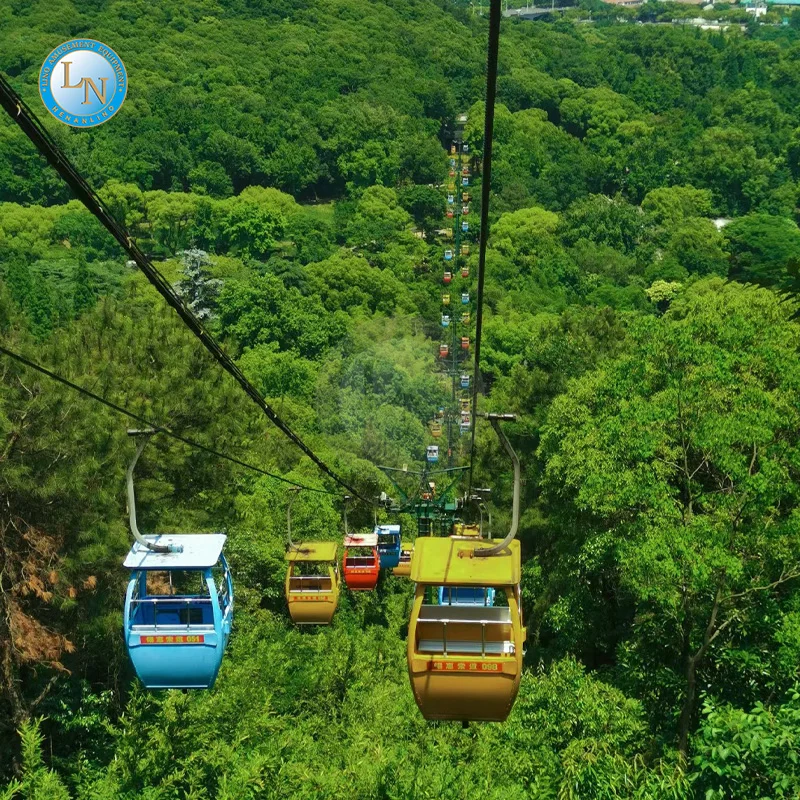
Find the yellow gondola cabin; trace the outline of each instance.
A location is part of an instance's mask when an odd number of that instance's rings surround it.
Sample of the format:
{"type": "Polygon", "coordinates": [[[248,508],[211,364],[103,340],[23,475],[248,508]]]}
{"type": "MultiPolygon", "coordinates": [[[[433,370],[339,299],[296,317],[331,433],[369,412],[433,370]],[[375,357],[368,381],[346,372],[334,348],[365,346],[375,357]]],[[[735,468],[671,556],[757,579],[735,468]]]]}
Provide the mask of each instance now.
{"type": "Polygon", "coordinates": [[[400,560],[398,566],[393,569],[393,574],[402,577],[409,577],[411,572],[411,564],[414,546],[414,543],[402,542],[401,545],[400,560]]]}
{"type": "Polygon", "coordinates": [[[285,556],[288,566],[285,584],[285,592],[290,615],[295,624],[330,624],[338,604],[340,589],[337,560],[337,542],[308,542],[292,545],[285,556]]]}
{"type": "Polygon", "coordinates": [[[485,540],[424,537],[416,540],[410,578],[417,585],[410,623],[407,647],[408,670],[416,702],[425,719],[489,721],[504,721],[509,714],[517,694],[521,677],[522,653],[525,631],[522,626],[519,583],[521,569],[519,541],[514,540],[499,554],[487,557],[475,556],[474,552],[498,544],[500,540],[485,540]],[[440,605],[435,602],[439,587],[468,587],[495,588],[497,599],[494,606],[440,605]]]}

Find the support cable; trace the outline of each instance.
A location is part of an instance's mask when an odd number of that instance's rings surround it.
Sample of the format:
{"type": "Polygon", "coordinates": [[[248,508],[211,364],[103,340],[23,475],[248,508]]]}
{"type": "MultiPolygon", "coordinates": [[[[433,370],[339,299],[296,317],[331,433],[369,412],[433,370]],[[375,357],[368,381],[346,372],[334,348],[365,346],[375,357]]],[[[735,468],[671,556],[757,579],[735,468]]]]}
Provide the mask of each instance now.
{"type": "Polygon", "coordinates": [[[471,415],[472,419],[469,478],[467,497],[471,495],[472,491],[475,454],[475,436],[479,390],[483,387],[480,369],[480,359],[485,272],[486,249],[489,231],[489,213],[491,178],[493,133],[501,14],[501,0],[490,0],[490,9],[484,130],[483,165],[481,193],[481,209],[476,321],[474,372],[471,415]]]}
{"type": "Polygon", "coordinates": [[[5,347],[0,344],[1,353],[67,387],[117,412],[145,425],[153,430],[164,434],[193,448],[201,450],[214,456],[263,475],[304,490],[331,495],[338,494],[322,489],[305,486],[218,451],[173,431],[110,401],[103,397],[53,372],[48,369],[5,347]]]}
{"type": "Polygon", "coordinates": [[[77,170],[33,112],[17,94],[4,76],[0,73],[0,104],[73,191],[75,195],[104,226],[142,271],[151,283],[213,357],[238,383],[242,389],[270,420],[327,475],[365,503],[372,503],[350,486],[319,458],[314,452],[278,415],[245,376],[236,364],[204,327],[165,277],[157,270],[132,239],[129,233],[103,206],[98,196],[77,170]]]}

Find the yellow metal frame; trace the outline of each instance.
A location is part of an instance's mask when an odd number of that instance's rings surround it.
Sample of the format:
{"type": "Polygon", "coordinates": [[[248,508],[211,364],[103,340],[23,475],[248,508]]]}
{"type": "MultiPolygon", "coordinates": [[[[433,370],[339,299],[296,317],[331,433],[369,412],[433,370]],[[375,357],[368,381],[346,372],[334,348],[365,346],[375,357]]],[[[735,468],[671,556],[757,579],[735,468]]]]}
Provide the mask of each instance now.
{"type": "Polygon", "coordinates": [[[331,622],[337,607],[340,593],[340,582],[337,559],[338,544],[334,542],[309,542],[292,546],[284,557],[288,564],[285,582],[285,595],[291,619],[298,625],[310,624],[325,625],[331,622]],[[305,576],[292,574],[294,566],[310,563],[326,563],[328,567],[328,575],[305,576]]]}
{"type": "Polygon", "coordinates": [[[475,524],[454,523],[452,531],[452,535],[461,537],[465,536],[480,537],[480,526],[475,524]]]}

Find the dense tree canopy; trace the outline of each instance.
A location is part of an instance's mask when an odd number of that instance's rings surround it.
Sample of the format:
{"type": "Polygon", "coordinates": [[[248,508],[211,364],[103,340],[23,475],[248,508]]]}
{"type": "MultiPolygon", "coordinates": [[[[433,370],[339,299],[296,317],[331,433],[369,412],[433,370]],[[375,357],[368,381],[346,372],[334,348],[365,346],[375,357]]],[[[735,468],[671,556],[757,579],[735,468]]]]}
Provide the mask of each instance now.
{"type": "MultiPolygon", "coordinates": [[[[800,736],[800,324],[789,292],[799,276],[800,84],[797,20],[709,32],[663,23],[700,11],[658,1],[629,10],[588,1],[559,20],[502,23],[478,408],[518,414],[507,430],[523,464],[522,593],[528,640],[519,699],[504,725],[427,724],[417,712],[404,670],[411,585],[387,574],[373,594],[344,594],[331,627],[303,632],[289,624],[283,594],[289,491],[286,484],[157,435],[137,466],[140,525],[146,531],[225,530],[238,592],[234,635],[214,691],[145,693],[134,677],[120,634],[126,547],[124,473],[133,449],[122,417],[0,354],[0,793],[1,798],[428,798],[791,798],[800,792],[795,753],[800,736]]],[[[421,466],[433,415],[450,400],[451,386],[437,369],[447,218],[448,151],[458,113],[465,113],[471,184],[454,202],[469,205],[471,227],[480,212],[486,21],[461,2],[344,0],[42,3],[14,1],[0,10],[0,69],[38,112],[36,78],[43,56],[73,35],[107,40],[124,58],[131,81],[128,99],[110,123],[82,132],[44,121],[118,219],[277,411],[338,473],[369,497],[394,488],[376,465],[421,466]]],[[[0,119],[0,339],[7,346],[156,423],[318,492],[301,492],[292,504],[293,530],[304,537],[340,542],[343,527],[340,489],[260,415],[153,292],[102,227],[68,191],[11,121],[0,119]]],[[[508,459],[488,425],[477,423],[474,486],[492,486],[493,531],[507,530],[512,484],[508,459]]],[[[349,526],[371,527],[376,510],[352,503],[349,526]]],[[[460,263],[476,275],[477,246],[460,263]]],[[[714,11],[734,23],[743,11],[714,11]]]]}

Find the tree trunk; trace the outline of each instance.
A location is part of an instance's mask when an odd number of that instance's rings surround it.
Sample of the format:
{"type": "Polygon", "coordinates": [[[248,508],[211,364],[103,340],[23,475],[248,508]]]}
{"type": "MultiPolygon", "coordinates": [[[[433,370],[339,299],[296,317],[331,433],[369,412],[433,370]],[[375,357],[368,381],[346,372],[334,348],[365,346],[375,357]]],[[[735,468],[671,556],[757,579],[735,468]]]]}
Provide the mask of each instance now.
{"type": "Polygon", "coordinates": [[[697,675],[697,656],[690,656],[687,661],[685,674],[686,682],[686,690],[678,725],[678,750],[685,760],[688,756],[688,738],[695,712],[697,675]]]}

